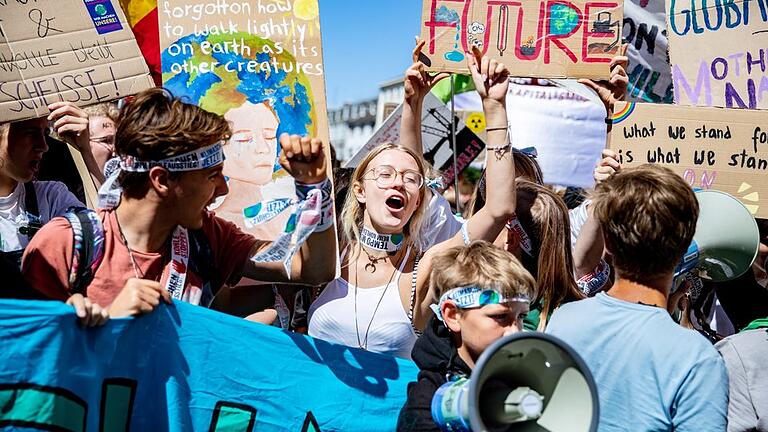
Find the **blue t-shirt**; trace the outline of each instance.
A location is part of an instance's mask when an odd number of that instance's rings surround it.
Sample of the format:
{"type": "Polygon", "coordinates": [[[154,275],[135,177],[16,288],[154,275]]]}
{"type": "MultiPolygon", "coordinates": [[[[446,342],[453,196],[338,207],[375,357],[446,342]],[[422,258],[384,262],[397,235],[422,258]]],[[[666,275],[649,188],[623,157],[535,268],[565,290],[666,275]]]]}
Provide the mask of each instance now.
{"type": "Polygon", "coordinates": [[[595,297],[562,305],[552,316],[546,332],[562,339],[581,355],[593,374],[597,386],[600,406],[599,432],[626,431],[671,431],[680,432],[725,431],[728,400],[728,378],[724,363],[717,351],[704,337],[692,330],[682,328],[672,320],[666,310],[656,307],[622,301],[600,292],[595,297]]]}

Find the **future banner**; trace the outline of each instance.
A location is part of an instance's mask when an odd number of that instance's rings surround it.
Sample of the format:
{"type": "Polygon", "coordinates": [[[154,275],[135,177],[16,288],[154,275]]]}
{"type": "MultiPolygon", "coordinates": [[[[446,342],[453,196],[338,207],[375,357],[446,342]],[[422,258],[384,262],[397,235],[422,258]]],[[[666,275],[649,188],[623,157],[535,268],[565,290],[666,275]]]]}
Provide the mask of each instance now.
{"type": "Polygon", "coordinates": [[[418,370],[412,362],[341,346],[239,319],[184,303],[163,306],[148,315],[133,319],[117,319],[100,328],[82,328],[77,322],[72,308],[58,302],[27,302],[7,300],[0,304],[0,428],[25,428],[62,431],[380,431],[394,431],[399,411],[405,401],[407,383],[415,379],[418,370]]]}
{"type": "Polygon", "coordinates": [[[624,102],[616,104],[609,146],[618,152],[623,166],[627,167],[647,163],[658,163],[669,167],[678,173],[694,188],[713,189],[726,192],[741,200],[754,216],[761,218],[768,217],[768,184],[766,174],[768,170],[768,115],[760,111],[714,108],[702,108],[624,102]]]}
{"type": "Polygon", "coordinates": [[[513,76],[552,78],[570,77],[604,79],[610,77],[609,63],[621,44],[622,0],[589,1],[529,0],[423,0],[421,37],[427,41],[424,62],[432,70],[467,73],[466,54],[475,45],[486,55],[503,62],[509,67],[513,76]]]}
{"type": "Polygon", "coordinates": [[[0,0],[0,121],[5,122],[49,115],[47,106],[53,102],[68,101],[83,106],[106,102],[130,95],[154,86],[147,67],[117,0],[0,0]]]}
{"type": "Polygon", "coordinates": [[[670,57],[676,104],[758,109],[768,109],[768,0],[732,0],[728,1],[686,0],[666,0],[670,57]]]}

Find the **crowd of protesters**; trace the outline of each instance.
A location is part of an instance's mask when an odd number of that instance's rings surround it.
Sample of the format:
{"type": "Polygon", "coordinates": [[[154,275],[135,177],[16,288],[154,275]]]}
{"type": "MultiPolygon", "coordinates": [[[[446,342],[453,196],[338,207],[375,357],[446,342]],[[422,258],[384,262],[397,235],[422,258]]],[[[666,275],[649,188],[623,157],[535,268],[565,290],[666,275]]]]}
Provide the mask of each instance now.
{"type": "MultiPolygon", "coordinates": [[[[239,310],[251,320],[286,326],[273,309],[289,308],[288,327],[334,343],[413,360],[421,370],[398,417],[398,430],[438,430],[429,410],[437,387],[455,377],[469,376],[483,350],[504,335],[522,331],[550,332],[572,346],[590,368],[598,387],[601,431],[768,431],[768,374],[763,364],[768,353],[767,244],[762,245],[752,270],[738,280],[747,288],[707,286],[694,303],[688,293],[668,301],[675,282],[674,270],[693,238],[700,207],[691,188],[669,169],[654,165],[622,169],[616,154],[606,149],[594,169],[595,187],[572,205],[545,183],[534,153],[512,147],[535,147],[536,143],[511,143],[506,103],[510,75],[506,66],[477,52],[467,53],[467,65],[482,102],[487,127],[486,162],[464,218],[455,216],[445,198],[430,186],[435,174],[423,157],[421,125],[423,98],[447,74],[429,74],[419,59],[423,41],[413,51],[413,64],[406,72],[400,141],[375,147],[351,173],[335,167],[326,159],[329,144],[312,137],[281,135],[278,162],[294,180],[298,199],[316,207],[318,219],[298,251],[286,257],[287,244],[255,238],[207,209],[226,192],[223,147],[232,136],[231,125],[221,116],[209,113],[158,88],[142,92],[117,108],[109,103],[83,110],[70,103],[52,103],[48,117],[0,124],[0,257],[6,283],[0,297],[59,300],[73,305],[83,326],[103,325],[109,318],[149,314],[162,302],[182,301],[223,311],[239,310]],[[92,181],[100,188],[98,208],[86,209],[84,187],[65,145],[78,150],[92,181]],[[264,283],[247,289],[269,291],[267,304],[244,304],[227,290],[244,277],[264,283]],[[679,309],[699,317],[694,321],[671,317],[679,309]],[[712,316],[718,316],[719,334],[710,328],[712,316]]],[[[612,60],[610,81],[581,81],[600,95],[608,116],[627,90],[627,60],[623,50],[612,60]]]]}

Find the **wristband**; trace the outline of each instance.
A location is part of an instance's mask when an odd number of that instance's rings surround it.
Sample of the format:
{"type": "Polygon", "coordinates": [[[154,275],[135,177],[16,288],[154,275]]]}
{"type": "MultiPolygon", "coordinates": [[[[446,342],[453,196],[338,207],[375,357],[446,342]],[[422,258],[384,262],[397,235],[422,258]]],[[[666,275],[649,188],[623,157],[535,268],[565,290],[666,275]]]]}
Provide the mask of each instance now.
{"type": "Polygon", "coordinates": [[[322,194],[321,203],[320,221],[316,229],[317,232],[321,232],[326,230],[333,226],[335,218],[334,219],[333,204],[333,194],[331,180],[327,178],[321,182],[312,184],[307,184],[295,181],[295,186],[297,198],[301,202],[307,200],[309,193],[313,190],[320,190],[321,194],[322,194]]]}

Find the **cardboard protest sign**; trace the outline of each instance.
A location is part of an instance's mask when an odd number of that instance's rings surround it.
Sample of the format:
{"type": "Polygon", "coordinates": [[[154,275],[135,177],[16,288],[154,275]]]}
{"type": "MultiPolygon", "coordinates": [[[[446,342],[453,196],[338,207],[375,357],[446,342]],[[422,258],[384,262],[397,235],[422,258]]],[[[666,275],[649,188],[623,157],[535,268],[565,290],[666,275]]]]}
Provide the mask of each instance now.
{"type": "MultiPolygon", "coordinates": [[[[451,137],[451,111],[433,94],[429,93],[425,96],[422,111],[422,142],[424,149],[424,159],[434,167],[442,172],[442,185],[447,187],[453,184],[456,172],[460,173],[469,166],[474,159],[481,153],[486,146],[465,123],[458,117],[454,117],[456,134],[457,160],[457,167],[453,166],[453,153],[451,137]]],[[[364,146],[346,163],[345,167],[356,167],[372,149],[381,144],[388,142],[398,142],[400,135],[400,126],[402,115],[402,103],[385,121],[364,146]]]]}
{"type": "Polygon", "coordinates": [[[176,95],[184,97],[206,110],[224,116],[233,125],[233,136],[224,147],[226,158],[224,175],[228,177],[229,194],[214,206],[217,214],[235,223],[258,238],[272,240],[278,237],[287,223],[295,197],[293,180],[276,161],[280,151],[278,139],[282,133],[297,134],[322,138],[328,150],[329,136],[325,96],[318,0],[272,0],[223,2],[216,0],[169,0],[159,3],[158,9],[164,85],[176,95]]]}
{"type": "Polygon", "coordinates": [[[415,380],[419,369],[412,361],[340,345],[240,319],[186,303],[163,304],[151,313],[135,319],[113,319],[101,328],[86,328],[78,324],[73,308],[60,302],[0,300],[0,429],[14,429],[81,432],[90,431],[286,431],[307,432],[332,431],[395,431],[398,414],[406,399],[408,382],[415,380]]]}
{"type": "Polygon", "coordinates": [[[715,108],[701,108],[621,102],[616,105],[613,117],[613,127],[610,137],[610,147],[619,153],[622,165],[626,167],[647,163],[658,163],[672,168],[695,188],[714,189],[728,193],[741,200],[755,217],[768,218],[768,183],[766,175],[768,171],[768,117],[764,112],[715,108]]]}
{"type": "Polygon", "coordinates": [[[0,0],[0,122],[48,116],[48,104],[61,101],[70,101],[82,106],[114,100],[154,86],[147,67],[117,0],[0,0]]]}
{"type": "Polygon", "coordinates": [[[513,76],[526,76],[547,78],[570,77],[603,79],[609,77],[609,63],[621,44],[622,0],[585,1],[533,0],[423,0],[421,37],[427,41],[423,60],[430,70],[468,73],[465,56],[472,46],[477,46],[485,55],[503,62],[509,67],[513,76]]]}
{"type": "MultiPolygon", "coordinates": [[[[592,172],[605,144],[605,108],[599,100],[593,100],[573,91],[579,87],[591,96],[593,92],[577,82],[567,88],[554,85],[536,85],[525,79],[514,79],[510,82],[506,100],[512,143],[515,148],[521,149],[535,147],[545,184],[591,188],[593,184],[592,172]]],[[[468,92],[455,96],[456,110],[467,110],[464,119],[468,126],[482,138],[484,134],[485,125],[480,97],[476,92],[468,92]]]]}
{"type": "Polygon", "coordinates": [[[768,109],[768,0],[743,0],[706,2],[708,0],[666,0],[668,25],[669,50],[676,103],[684,105],[711,106],[734,108],[768,109]]]}
{"type": "Polygon", "coordinates": [[[656,0],[625,0],[624,5],[623,36],[629,47],[627,53],[629,59],[627,99],[631,100],[658,103],[673,103],[673,92],[671,71],[667,55],[668,40],[666,34],[666,13],[664,1],[656,0]]]}

